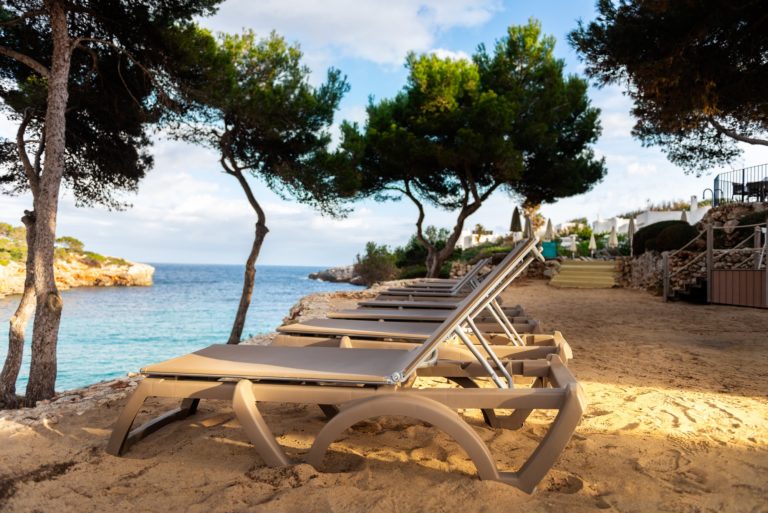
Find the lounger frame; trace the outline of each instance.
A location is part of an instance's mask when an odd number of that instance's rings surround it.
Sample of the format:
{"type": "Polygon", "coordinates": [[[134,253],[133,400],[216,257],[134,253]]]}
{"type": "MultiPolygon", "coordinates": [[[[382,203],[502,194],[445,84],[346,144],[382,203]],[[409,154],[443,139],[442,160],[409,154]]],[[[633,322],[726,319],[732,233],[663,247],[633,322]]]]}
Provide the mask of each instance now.
{"type": "Polygon", "coordinates": [[[270,402],[338,405],[339,410],[318,433],[305,460],[320,469],[326,449],[349,427],[362,420],[389,415],[410,417],[429,423],[451,435],[464,449],[473,461],[481,478],[501,481],[531,493],[562,452],[584,412],[586,401],[581,389],[559,354],[548,354],[545,360],[501,360],[494,352],[488,340],[478,334],[479,347],[465,332],[467,326],[476,332],[473,319],[494,301],[498,287],[505,288],[533,259],[528,254],[535,248],[536,240],[528,240],[518,245],[504,261],[510,266],[496,268],[459,306],[455,315],[440,324],[430,338],[412,349],[294,348],[239,346],[213,346],[186,356],[142,369],[145,375],[118,418],[107,446],[108,454],[121,455],[132,444],[172,421],[194,414],[201,399],[232,400],[234,411],[246,434],[267,465],[280,466],[292,463],[274,438],[258,408],[258,402],[270,402]],[[455,409],[512,409],[524,419],[534,409],[558,410],[549,430],[523,465],[516,471],[499,471],[487,445],[455,409]],[[498,388],[441,388],[419,389],[410,386],[417,375],[444,377],[458,382],[484,377],[491,380],[498,388]],[[134,420],[148,397],[180,398],[180,406],[132,430],[134,420]],[[440,358],[440,348],[455,336],[461,341],[476,361],[451,361],[440,358]],[[532,388],[515,388],[513,375],[533,378],[538,385],[532,388]],[[285,362],[291,351],[299,358],[285,362]],[[269,363],[270,356],[282,363],[269,363]]]}
{"type": "MultiPolygon", "coordinates": [[[[270,466],[284,466],[292,463],[275,439],[257,406],[259,402],[310,404],[322,403],[340,405],[340,410],[318,433],[311,448],[304,458],[306,462],[321,470],[326,450],[346,429],[363,420],[384,416],[405,416],[429,423],[451,436],[467,453],[473,462],[481,479],[502,481],[530,494],[553,465],[568,442],[586,407],[586,401],[581,388],[558,356],[550,355],[544,365],[538,360],[516,362],[522,376],[541,378],[550,388],[514,389],[469,388],[457,389],[417,389],[398,386],[359,387],[318,384],[300,385],[269,382],[255,382],[251,380],[225,381],[206,379],[177,379],[149,376],[141,382],[118,418],[107,447],[107,453],[117,456],[123,454],[130,446],[167,424],[194,414],[201,399],[214,399],[231,401],[236,416],[246,434],[265,463],[270,466]],[[476,432],[455,410],[472,408],[493,409],[512,409],[523,412],[539,409],[559,410],[545,436],[523,465],[516,471],[499,471],[489,449],[476,432]],[[181,400],[180,406],[132,430],[133,422],[146,400],[151,397],[177,398],[181,400]]],[[[461,366],[447,364],[435,372],[442,376],[459,373],[461,366]]]]}

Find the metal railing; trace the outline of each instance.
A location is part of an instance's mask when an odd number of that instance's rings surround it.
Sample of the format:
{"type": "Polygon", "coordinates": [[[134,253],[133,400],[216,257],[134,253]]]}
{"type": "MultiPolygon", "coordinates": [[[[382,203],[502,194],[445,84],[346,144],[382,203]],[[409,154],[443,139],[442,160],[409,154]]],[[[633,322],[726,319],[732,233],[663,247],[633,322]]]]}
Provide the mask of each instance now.
{"type": "Polygon", "coordinates": [[[671,278],[688,268],[705,257],[706,263],[700,277],[705,278],[707,285],[707,302],[712,302],[712,288],[713,274],[716,262],[723,257],[738,251],[745,251],[748,243],[752,242],[752,248],[747,249],[748,257],[735,265],[730,266],[731,270],[737,270],[746,266],[757,271],[764,270],[763,275],[765,295],[762,305],[748,305],[768,307],[768,271],[765,270],[768,265],[766,258],[768,254],[768,222],[738,226],[733,229],[751,229],[752,233],[747,235],[736,245],[728,249],[714,249],[714,231],[726,229],[722,227],[716,227],[710,223],[706,225],[706,228],[680,249],[675,251],[662,253],[662,277],[663,297],[666,302],[673,294],[671,278]],[[676,269],[671,269],[671,257],[685,250],[706,233],[706,250],[676,269]]]}
{"type": "Polygon", "coordinates": [[[713,207],[724,203],[733,202],[761,202],[768,201],[768,163],[737,170],[722,173],[716,176],[711,190],[713,199],[713,207]]]}

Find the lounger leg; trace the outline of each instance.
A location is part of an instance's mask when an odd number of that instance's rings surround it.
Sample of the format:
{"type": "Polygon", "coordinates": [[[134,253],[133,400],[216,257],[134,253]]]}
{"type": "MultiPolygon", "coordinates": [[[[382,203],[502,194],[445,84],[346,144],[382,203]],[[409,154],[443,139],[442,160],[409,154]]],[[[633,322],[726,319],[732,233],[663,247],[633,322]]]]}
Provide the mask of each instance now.
{"type": "Polygon", "coordinates": [[[141,426],[131,431],[132,426],[136,416],[149,395],[152,384],[150,377],[141,382],[131,397],[118,418],[114,426],[113,431],[106,449],[107,453],[116,456],[122,455],[131,445],[168,424],[174,421],[183,419],[195,413],[200,399],[183,399],[179,407],[169,411],[147,422],[141,426]]]}
{"type": "MultiPolygon", "coordinates": [[[[532,409],[517,409],[512,414],[507,417],[503,417],[499,419],[499,427],[512,430],[516,430],[522,428],[523,424],[533,411],[532,409]]],[[[543,387],[543,380],[540,378],[536,378],[531,388],[539,388],[543,387]]]]}
{"type": "Polygon", "coordinates": [[[257,399],[253,391],[253,383],[244,379],[237,383],[233,397],[233,406],[236,416],[247,435],[266,464],[273,467],[290,465],[290,461],[275,439],[271,431],[258,410],[256,403],[257,399]]]}
{"type": "Polygon", "coordinates": [[[513,485],[528,493],[533,493],[537,485],[554,464],[569,441],[581,418],[586,405],[586,400],[580,387],[576,384],[571,384],[566,387],[566,394],[561,408],[552,425],[542,441],[518,472],[500,472],[500,480],[513,485]]]}
{"type": "Polygon", "coordinates": [[[335,405],[327,404],[318,404],[318,406],[322,411],[327,418],[330,419],[334,417],[339,412],[339,408],[335,405]]]}
{"type": "Polygon", "coordinates": [[[129,434],[130,429],[137,414],[144,402],[148,396],[150,386],[145,380],[140,383],[130,398],[114,425],[111,436],[106,449],[107,453],[115,456],[119,456],[123,453],[129,434]]]}
{"type": "Polygon", "coordinates": [[[430,423],[450,435],[465,450],[476,466],[478,474],[482,479],[498,480],[500,476],[488,448],[475,431],[452,410],[439,402],[423,397],[419,397],[403,393],[381,395],[348,403],[319,433],[306,457],[306,461],[316,468],[320,467],[324,456],[330,444],[340,436],[345,430],[358,422],[371,418],[382,416],[406,416],[430,423]]]}
{"type": "MultiPolygon", "coordinates": [[[[493,428],[499,428],[503,427],[498,420],[494,410],[492,409],[481,409],[486,425],[493,428]]],[[[447,379],[464,388],[480,388],[472,379],[464,377],[448,377],[447,379]]]]}

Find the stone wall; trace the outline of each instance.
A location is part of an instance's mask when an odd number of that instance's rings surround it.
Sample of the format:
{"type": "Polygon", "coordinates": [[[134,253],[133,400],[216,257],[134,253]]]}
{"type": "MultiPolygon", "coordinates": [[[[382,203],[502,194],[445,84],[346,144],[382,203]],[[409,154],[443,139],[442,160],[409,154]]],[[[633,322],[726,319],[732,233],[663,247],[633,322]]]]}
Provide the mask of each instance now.
{"type": "MultiPolygon", "coordinates": [[[[548,260],[543,263],[536,258],[529,266],[526,272],[526,277],[534,279],[548,279],[558,273],[560,265],[560,260],[548,260]]],[[[457,278],[465,275],[474,265],[473,263],[455,261],[451,263],[450,278],[457,278]]],[[[482,275],[488,272],[506,256],[506,253],[499,253],[492,256],[491,264],[486,266],[481,272],[482,275]]]]}
{"type": "MultiPolygon", "coordinates": [[[[617,282],[624,287],[645,289],[661,295],[663,284],[663,257],[661,253],[655,252],[647,252],[637,258],[621,257],[617,259],[617,282]]],[[[670,277],[670,290],[682,289],[704,277],[706,273],[706,258],[702,252],[681,251],[670,257],[669,262],[671,271],[680,270],[670,277]],[[683,269],[688,264],[700,255],[700,258],[683,269]]],[[[754,256],[756,252],[753,248],[732,250],[714,250],[714,269],[749,269],[754,268],[754,256]]]]}
{"type": "MultiPolygon", "coordinates": [[[[623,287],[646,289],[658,294],[662,293],[663,267],[662,253],[649,251],[636,258],[628,257],[617,257],[617,282],[623,287]]],[[[768,217],[768,203],[730,203],[711,209],[697,225],[698,230],[703,230],[706,223],[712,222],[716,227],[722,227],[725,238],[717,239],[727,247],[737,243],[750,234],[743,230],[735,230],[740,218],[755,212],[765,212],[768,217]]],[[[691,246],[698,251],[681,251],[670,257],[670,270],[680,269],[698,256],[702,255],[695,263],[671,276],[670,285],[672,290],[684,288],[704,276],[706,269],[706,257],[702,254],[706,247],[706,239],[702,236],[701,241],[691,246]]],[[[715,269],[725,269],[752,268],[754,251],[748,248],[725,252],[721,249],[715,249],[715,269]]]]}

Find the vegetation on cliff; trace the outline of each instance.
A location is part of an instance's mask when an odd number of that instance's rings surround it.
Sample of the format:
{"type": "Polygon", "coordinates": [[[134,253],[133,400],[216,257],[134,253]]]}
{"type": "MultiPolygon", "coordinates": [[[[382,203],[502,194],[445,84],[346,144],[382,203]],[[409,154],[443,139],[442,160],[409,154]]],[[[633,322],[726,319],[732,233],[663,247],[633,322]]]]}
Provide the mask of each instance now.
{"type": "MultiPolygon", "coordinates": [[[[121,266],[129,266],[129,262],[121,258],[105,256],[95,252],[86,250],[83,242],[71,236],[63,236],[56,239],[55,258],[58,261],[72,262],[79,261],[91,267],[99,267],[112,265],[121,266]]],[[[0,221],[0,265],[6,266],[11,262],[25,262],[27,257],[26,228],[22,226],[14,226],[0,221]]]]}

